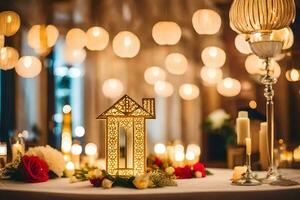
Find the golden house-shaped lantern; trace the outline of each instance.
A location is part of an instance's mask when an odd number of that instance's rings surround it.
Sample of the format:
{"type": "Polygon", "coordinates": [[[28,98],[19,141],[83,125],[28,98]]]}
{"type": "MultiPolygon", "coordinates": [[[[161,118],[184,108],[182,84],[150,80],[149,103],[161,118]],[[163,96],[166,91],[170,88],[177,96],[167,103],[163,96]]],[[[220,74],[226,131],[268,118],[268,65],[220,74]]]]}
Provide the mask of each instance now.
{"type": "Polygon", "coordinates": [[[155,102],[154,98],[142,98],[142,106],[140,105],[127,95],[125,95],[107,110],[97,117],[97,119],[106,119],[105,147],[106,153],[106,169],[109,174],[113,175],[128,176],[139,175],[146,172],[146,146],[147,142],[146,127],[145,123],[147,119],[155,119],[155,102]],[[121,140],[124,140],[125,145],[124,150],[124,159],[120,159],[120,146],[121,140]]]}

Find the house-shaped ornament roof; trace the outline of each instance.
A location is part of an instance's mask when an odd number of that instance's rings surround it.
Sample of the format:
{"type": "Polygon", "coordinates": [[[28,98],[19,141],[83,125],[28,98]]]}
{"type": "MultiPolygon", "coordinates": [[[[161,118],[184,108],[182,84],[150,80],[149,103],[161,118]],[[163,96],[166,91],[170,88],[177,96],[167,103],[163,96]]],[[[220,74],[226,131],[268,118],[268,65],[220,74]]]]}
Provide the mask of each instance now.
{"type": "Polygon", "coordinates": [[[104,119],[108,117],[134,117],[155,118],[155,111],[154,98],[143,98],[142,100],[143,106],[140,105],[135,101],[127,95],[125,95],[121,98],[114,104],[108,109],[97,117],[97,119],[104,119]]]}

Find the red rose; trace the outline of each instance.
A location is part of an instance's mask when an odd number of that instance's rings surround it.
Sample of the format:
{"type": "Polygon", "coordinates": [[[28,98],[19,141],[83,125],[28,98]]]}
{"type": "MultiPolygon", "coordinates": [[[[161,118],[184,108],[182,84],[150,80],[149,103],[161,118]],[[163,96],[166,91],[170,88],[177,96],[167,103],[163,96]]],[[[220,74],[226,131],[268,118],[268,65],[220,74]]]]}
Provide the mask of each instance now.
{"type": "Polygon", "coordinates": [[[206,171],[204,165],[201,163],[199,162],[195,164],[194,163],[193,168],[194,172],[198,171],[201,172],[203,178],[204,177],[206,176],[206,171]]]}
{"type": "Polygon", "coordinates": [[[155,156],[154,164],[158,166],[159,167],[163,166],[162,165],[162,162],[160,158],[156,157],[155,156]]]}
{"type": "Polygon", "coordinates": [[[22,157],[22,158],[20,170],[21,170],[20,173],[22,176],[23,180],[34,183],[41,182],[46,182],[49,178],[48,173],[49,171],[47,163],[43,160],[36,156],[28,156],[26,155],[22,157]]]}
{"type": "Polygon", "coordinates": [[[186,167],[177,167],[176,166],[175,171],[174,173],[177,179],[185,179],[192,178],[193,173],[192,172],[191,168],[188,166],[184,166],[186,167]]]}

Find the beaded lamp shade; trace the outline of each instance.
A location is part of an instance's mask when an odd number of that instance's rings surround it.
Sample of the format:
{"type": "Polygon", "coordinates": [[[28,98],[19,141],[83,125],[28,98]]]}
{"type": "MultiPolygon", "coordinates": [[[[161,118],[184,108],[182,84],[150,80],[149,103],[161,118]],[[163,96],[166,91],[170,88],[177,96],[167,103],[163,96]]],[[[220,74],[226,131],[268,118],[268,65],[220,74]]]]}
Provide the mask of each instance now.
{"type": "Polygon", "coordinates": [[[257,0],[234,0],[230,9],[229,17],[232,24],[236,30],[242,33],[246,33],[261,32],[281,29],[289,26],[295,19],[296,11],[295,4],[294,0],[269,0],[265,1],[257,0]]]}

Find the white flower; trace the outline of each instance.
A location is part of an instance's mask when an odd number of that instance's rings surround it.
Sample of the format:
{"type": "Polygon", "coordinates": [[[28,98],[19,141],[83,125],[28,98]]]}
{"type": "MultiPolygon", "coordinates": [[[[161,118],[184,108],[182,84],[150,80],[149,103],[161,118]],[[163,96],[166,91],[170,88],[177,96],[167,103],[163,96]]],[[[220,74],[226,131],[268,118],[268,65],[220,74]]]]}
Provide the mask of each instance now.
{"type": "Polygon", "coordinates": [[[224,121],[230,118],[229,114],[228,114],[222,109],[218,109],[216,110],[210,114],[209,115],[208,117],[211,122],[212,122],[212,127],[213,129],[217,129],[221,127],[223,125],[224,121]]]}
{"type": "Polygon", "coordinates": [[[149,187],[147,186],[151,183],[149,179],[149,177],[150,179],[149,174],[145,174],[137,176],[136,176],[134,180],[133,179],[133,183],[137,189],[145,189],[149,187]]]}
{"type": "Polygon", "coordinates": [[[105,189],[110,189],[112,186],[113,182],[112,181],[108,179],[104,179],[102,182],[102,187],[105,189]]]}
{"type": "Polygon", "coordinates": [[[43,159],[47,164],[49,168],[49,170],[56,174],[59,177],[61,177],[65,168],[65,161],[62,154],[57,150],[53,148],[48,145],[44,146],[40,146],[32,148],[28,148],[30,149],[26,152],[26,155],[30,155],[37,156],[41,159],[43,159]]]}
{"type": "Polygon", "coordinates": [[[231,180],[233,181],[231,182],[236,182],[240,180],[241,179],[243,174],[246,173],[247,169],[247,167],[245,166],[238,166],[234,167],[232,178],[231,180]]]}

